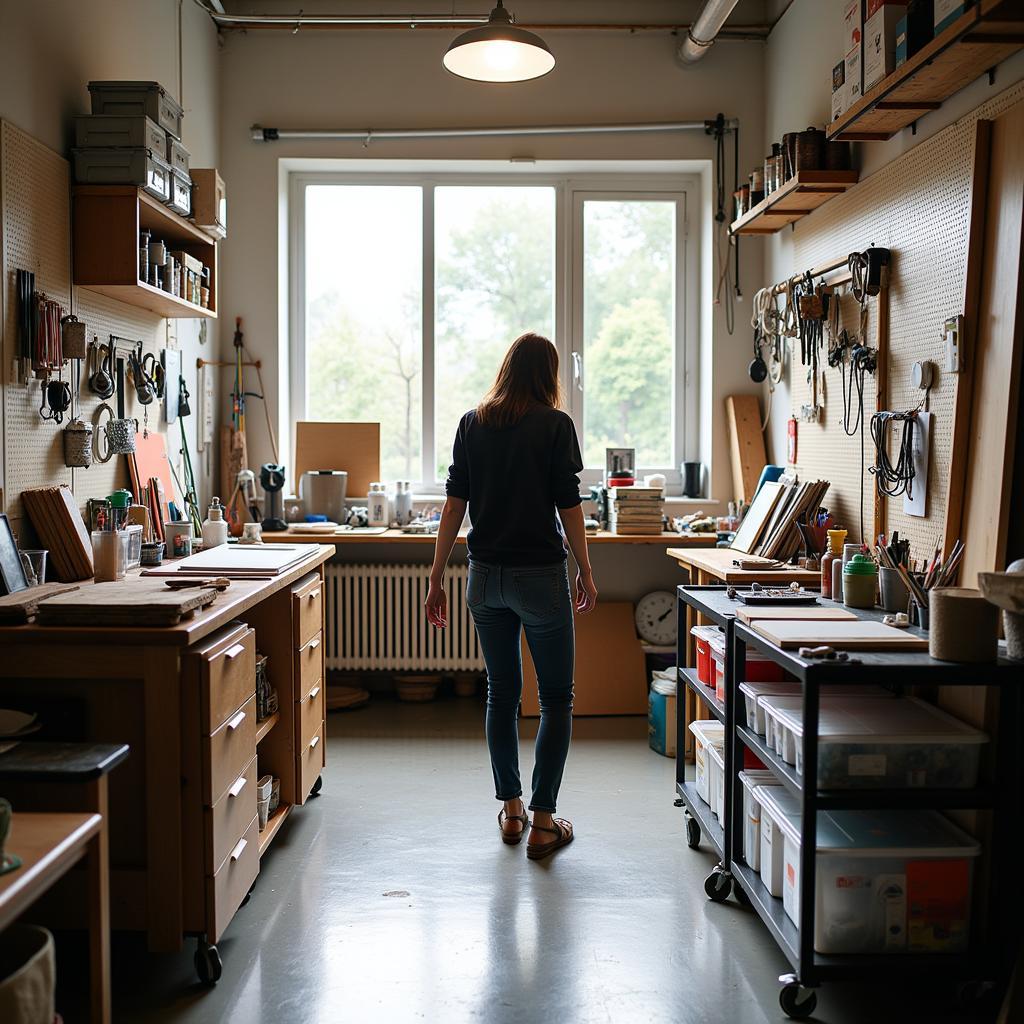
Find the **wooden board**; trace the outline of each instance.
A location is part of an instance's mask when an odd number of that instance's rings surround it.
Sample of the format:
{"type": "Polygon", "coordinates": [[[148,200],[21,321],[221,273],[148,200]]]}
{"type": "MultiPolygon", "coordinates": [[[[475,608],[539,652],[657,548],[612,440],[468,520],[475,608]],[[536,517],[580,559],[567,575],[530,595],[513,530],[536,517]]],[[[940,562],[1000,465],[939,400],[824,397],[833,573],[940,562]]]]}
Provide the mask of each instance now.
{"type": "Polygon", "coordinates": [[[219,593],[214,589],[200,589],[176,592],[167,588],[162,581],[134,579],[125,581],[100,583],[71,592],[51,597],[40,604],[37,615],[40,625],[160,626],[176,624],[196,610],[213,603],[219,593]]]}
{"type": "Polygon", "coordinates": [[[878,622],[859,619],[855,621],[782,621],[756,620],[751,627],[768,640],[783,648],[826,645],[845,650],[928,650],[928,639],[878,622]]]}
{"type": "Polygon", "coordinates": [[[14,594],[0,596],[0,624],[18,624],[27,622],[37,611],[39,603],[43,600],[61,593],[79,590],[78,584],[45,583],[14,594]]]}
{"type": "Polygon", "coordinates": [[[367,422],[352,423],[300,421],[296,424],[296,445],[292,483],[294,493],[298,494],[300,478],[304,472],[322,470],[342,470],[348,473],[347,492],[349,496],[361,497],[368,494],[370,483],[381,480],[380,455],[380,424],[367,422]]]}
{"type": "Polygon", "coordinates": [[[145,577],[174,576],[213,575],[234,578],[256,577],[261,578],[274,577],[290,570],[312,556],[313,550],[309,544],[296,543],[290,544],[234,545],[219,545],[186,558],[142,571],[145,577]]]}
{"type": "Polygon", "coordinates": [[[778,482],[766,481],[756,495],[734,536],[731,551],[747,554],[754,550],[783,492],[783,485],[778,482]]]}
{"type": "Polygon", "coordinates": [[[760,475],[767,461],[763,433],[761,429],[761,417],[758,396],[750,394],[728,396],[725,400],[730,449],[733,485],[733,499],[748,502],[754,495],[760,475]]]}
{"type": "Polygon", "coordinates": [[[755,620],[826,621],[852,621],[858,619],[854,613],[845,608],[812,605],[800,607],[741,607],[737,609],[737,618],[748,623],[755,620]]]}
{"type": "MultiPolygon", "coordinates": [[[[644,654],[636,632],[632,602],[600,602],[589,614],[575,616],[575,631],[576,641],[574,715],[646,715],[648,696],[644,654]]],[[[524,634],[522,642],[523,678],[522,714],[527,717],[539,716],[536,673],[524,634]]]]}

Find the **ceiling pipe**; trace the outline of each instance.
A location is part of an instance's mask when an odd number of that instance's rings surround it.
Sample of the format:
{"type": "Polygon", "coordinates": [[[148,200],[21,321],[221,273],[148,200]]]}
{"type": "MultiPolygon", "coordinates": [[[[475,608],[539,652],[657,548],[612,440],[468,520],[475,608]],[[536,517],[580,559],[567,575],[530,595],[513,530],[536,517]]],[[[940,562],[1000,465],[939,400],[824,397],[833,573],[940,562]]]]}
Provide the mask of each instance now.
{"type": "Polygon", "coordinates": [[[739,0],[708,0],[700,14],[688,31],[686,37],[677,50],[677,56],[683,64],[692,64],[700,60],[710,48],[737,4],[739,0]]]}

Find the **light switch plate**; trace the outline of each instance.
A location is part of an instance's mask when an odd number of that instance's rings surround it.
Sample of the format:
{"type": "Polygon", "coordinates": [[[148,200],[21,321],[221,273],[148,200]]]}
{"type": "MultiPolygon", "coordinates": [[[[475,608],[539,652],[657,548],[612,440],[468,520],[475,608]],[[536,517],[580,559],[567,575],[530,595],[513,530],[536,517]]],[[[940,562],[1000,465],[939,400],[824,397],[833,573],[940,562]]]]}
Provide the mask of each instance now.
{"type": "Polygon", "coordinates": [[[962,369],[963,363],[964,318],[961,314],[945,321],[942,332],[945,345],[945,371],[958,374],[962,369]]]}

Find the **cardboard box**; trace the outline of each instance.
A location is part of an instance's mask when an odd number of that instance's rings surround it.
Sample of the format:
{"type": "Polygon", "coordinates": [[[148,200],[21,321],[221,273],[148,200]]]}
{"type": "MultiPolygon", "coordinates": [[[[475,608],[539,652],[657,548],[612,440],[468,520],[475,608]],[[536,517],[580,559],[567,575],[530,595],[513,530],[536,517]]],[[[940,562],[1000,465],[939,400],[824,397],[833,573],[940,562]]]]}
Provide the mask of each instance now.
{"type": "Polygon", "coordinates": [[[649,697],[648,727],[650,748],[663,756],[675,758],[677,750],[677,696],[660,694],[651,689],[649,697]]]}
{"type": "Polygon", "coordinates": [[[843,25],[841,43],[841,52],[845,54],[855,46],[859,47],[862,42],[863,24],[863,7],[862,0],[845,0],[843,10],[843,25]]]}
{"type": "Polygon", "coordinates": [[[857,45],[847,53],[844,60],[845,68],[845,83],[846,99],[845,110],[851,109],[861,98],[863,93],[862,60],[862,45],[857,45]]]}
{"type": "Polygon", "coordinates": [[[973,6],[973,0],[934,0],[934,34],[938,35],[964,13],[969,7],[973,6]]]}
{"type": "Polygon", "coordinates": [[[897,25],[906,13],[906,5],[884,4],[865,22],[864,35],[863,64],[863,91],[866,93],[895,70],[897,25]]]}
{"type": "Polygon", "coordinates": [[[867,30],[866,23],[870,18],[885,6],[894,6],[906,8],[908,5],[908,0],[866,0],[865,19],[865,35],[867,30]]]}
{"type": "Polygon", "coordinates": [[[894,66],[898,68],[907,61],[909,56],[908,41],[908,21],[905,14],[897,21],[896,32],[896,44],[894,66]]]}
{"type": "Polygon", "coordinates": [[[832,92],[834,93],[842,89],[845,84],[845,61],[841,61],[833,68],[832,75],[832,92]]]}
{"type": "Polygon", "coordinates": [[[845,86],[832,92],[831,115],[831,121],[836,121],[841,117],[847,108],[848,104],[846,102],[847,93],[845,86]]]}

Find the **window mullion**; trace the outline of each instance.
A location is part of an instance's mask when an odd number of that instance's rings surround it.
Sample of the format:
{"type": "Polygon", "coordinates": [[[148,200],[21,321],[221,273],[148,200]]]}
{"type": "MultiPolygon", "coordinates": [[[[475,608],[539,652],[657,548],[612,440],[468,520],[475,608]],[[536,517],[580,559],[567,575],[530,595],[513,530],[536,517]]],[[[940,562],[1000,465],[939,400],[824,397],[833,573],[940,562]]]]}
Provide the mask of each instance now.
{"type": "Polygon", "coordinates": [[[435,185],[429,184],[423,187],[422,254],[422,481],[426,487],[436,482],[437,453],[435,431],[435,250],[435,185]]]}

